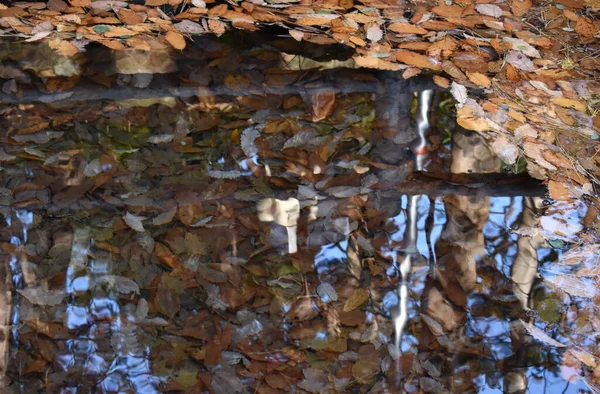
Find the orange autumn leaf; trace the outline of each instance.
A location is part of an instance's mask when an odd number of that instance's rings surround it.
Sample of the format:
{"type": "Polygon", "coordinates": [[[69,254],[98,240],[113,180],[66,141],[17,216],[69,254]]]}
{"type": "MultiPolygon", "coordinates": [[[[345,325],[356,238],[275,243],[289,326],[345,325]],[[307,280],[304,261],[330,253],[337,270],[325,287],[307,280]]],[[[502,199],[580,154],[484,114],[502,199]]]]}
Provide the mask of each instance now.
{"type": "Polygon", "coordinates": [[[450,84],[450,82],[448,79],[438,75],[434,75],[433,77],[434,83],[442,88],[446,89],[449,88],[450,84]]]}
{"type": "Polygon", "coordinates": [[[317,17],[309,16],[307,17],[302,17],[297,20],[296,23],[301,26],[326,26],[331,25],[333,19],[324,17],[317,17]]]}
{"type": "Polygon", "coordinates": [[[570,199],[570,193],[566,186],[562,183],[550,180],[548,184],[548,189],[550,196],[553,200],[561,201],[565,201],[570,199]]]}
{"type": "Polygon", "coordinates": [[[118,10],[119,19],[120,18],[125,24],[130,25],[132,25],[139,24],[144,22],[144,16],[133,11],[125,8],[122,8],[118,10]]]}
{"type": "Polygon", "coordinates": [[[402,76],[404,79],[408,79],[421,73],[421,69],[420,69],[416,67],[409,67],[411,68],[407,68],[403,73],[402,76]]]}
{"type": "Polygon", "coordinates": [[[358,56],[353,58],[357,65],[361,67],[377,69],[382,70],[387,70],[396,71],[400,69],[399,65],[383,59],[375,57],[367,56],[358,56]]]}
{"type": "Polygon", "coordinates": [[[390,30],[397,33],[406,34],[426,34],[428,31],[418,26],[407,23],[393,23],[388,26],[388,30],[390,30]]]}
{"type": "Polygon", "coordinates": [[[520,17],[527,13],[527,12],[532,6],[532,0],[514,0],[510,1],[510,7],[512,11],[515,16],[520,17]]]}
{"type": "Polygon", "coordinates": [[[486,88],[490,86],[491,84],[491,80],[485,75],[480,73],[474,72],[473,73],[467,72],[466,74],[470,81],[479,86],[485,87],[486,88]]]}
{"type": "Polygon", "coordinates": [[[585,37],[592,37],[598,33],[598,29],[592,22],[589,18],[585,17],[580,17],[577,21],[575,27],[575,32],[585,37]]]}
{"type": "Polygon", "coordinates": [[[212,19],[208,21],[208,25],[210,30],[217,35],[225,34],[226,26],[222,21],[212,19]]]}
{"type": "Polygon", "coordinates": [[[428,68],[437,71],[441,69],[441,63],[435,59],[424,55],[419,54],[415,52],[404,50],[402,50],[395,53],[396,60],[405,64],[417,67],[424,68],[428,68]]]}
{"type": "Polygon", "coordinates": [[[184,49],[186,46],[186,41],[184,36],[180,33],[176,31],[171,30],[167,32],[165,37],[168,43],[174,48],[180,50],[184,49]]]}

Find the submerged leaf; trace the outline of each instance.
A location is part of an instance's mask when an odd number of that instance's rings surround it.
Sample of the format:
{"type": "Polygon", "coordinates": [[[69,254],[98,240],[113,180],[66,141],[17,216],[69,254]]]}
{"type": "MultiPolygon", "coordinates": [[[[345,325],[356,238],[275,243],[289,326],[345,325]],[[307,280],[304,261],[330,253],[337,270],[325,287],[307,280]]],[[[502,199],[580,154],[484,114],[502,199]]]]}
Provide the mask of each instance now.
{"type": "Polygon", "coordinates": [[[139,216],[132,214],[128,211],[124,217],[123,215],[123,219],[126,224],[131,228],[136,231],[140,232],[144,232],[145,230],[142,221],[145,220],[145,217],[139,216]]]}
{"type": "Polygon", "coordinates": [[[39,287],[27,287],[24,289],[17,289],[17,292],[27,299],[27,300],[36,305],[51,306],[61,304],[64,299],[67,295],[63,290],[49,290],[39,287]]]}
{"type": "Polygon", "coordinates": [[[559,342],[549,336],[541,329],[537,327],[531,323],[521,320],[521,322],[526,329],[529,333],[531,335],[536,339],[552,346],[559,347],[563,347],[567,346],[559,342]]]}

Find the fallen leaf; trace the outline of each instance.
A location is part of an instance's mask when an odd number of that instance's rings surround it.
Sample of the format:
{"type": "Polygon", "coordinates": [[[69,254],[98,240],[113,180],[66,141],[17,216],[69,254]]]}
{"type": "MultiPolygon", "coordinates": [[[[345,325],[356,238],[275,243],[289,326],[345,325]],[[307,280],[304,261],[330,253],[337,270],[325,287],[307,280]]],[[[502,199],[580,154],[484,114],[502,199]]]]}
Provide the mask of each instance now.
{"type": "Polygon", "coordinates": [[[122,217],[124,221],[129,227],[138,232],[144,232],[145,230],[142,221],[145,220],[145,217],[139,216],[132,214],[128,211],[125,216],[122,217]]]}
{"type": "Polygon", "coordinates": [[[397,33],[406,34],[425,34],[429,31],[418,26],[407,23],[391,23],[387,28],[387,29],[397,33]]]}
{"type": "Polygon", "coordinates": [[[322,301],[325,303],[327,303],[338,300],[338,295],[335,289],[329,283],[325,282],[321,282],[317,288],[317,293],[322,301]]]}
{"type": "Polygon", "coordinates": [[[186,46],[186,42],[185,38],[181,33],[171,30],[167,32],[165,37],[166,39],[172,47],[179,50],[183,50],[186,46]]]}
{"type": "Polygon", "coordinates": [[[499,6],[491,4],[477,4],[475,8],[481,14],[494,17],[499,18],[503,15],[503,11],[502,10],[499,6]]]}
{"type": "Polygon", "coordinates": [[[550,180],[548,184],[548,188],[550,196],[553,200],[559,200],[565,201],[570,199],[570,193],[567,187],[562,183],[550,180]]]}
{"type": "Polygon", "coordinates": [[[511,0],[510,2],[510,6],[511,10],[515,16],[520,17],[526,14],[528,10],[532,7],[532,0],[511,0]]]}
{"type": "Polygon", "coordinates": [[[491,85],[491,80],[485,75],[480,73],[474,72],[472,73],[468,72],[466,73],[470,81],[477,85],[487,88],[491,85]]]}
{"type": "Polygon", "coordinates": [[[594,37],[598,33],[598,29],[596,27],[589,18],[585,17],[579,17],[575,25],[575,32],[585,37],[594,37]]]}
{"type": "Polygon", "coordinates": [[[372,42],[377,42],[383,38],[383,33],[381,29],[378,25],[374,24],[368,28],[366,32],[366,39],[372,42]]]}
{"type": "Polygon", "coordinates": [[[572,108],[580,112],[586,112],[587,108],[586,104],[578,100],[565,98],[563,97],[553,97],[552,102],[562,107],[568,108],[572,108]]]}
{"type": "Polygon", "coordinates": [[[344,305],[343,312],[349,312],[357,308],[369,299],[369,293],[368,289],[364,288],[359,288],[354,291],[346,301],[344,305]]]}
{"type": "Polygon", "coordinates": [[[17,289],[17,292],[27,299],[27,300],[36,305],[51,306],[57,305],[61,304],[67,295],[65,291],[61,290],[49,290],[39,287],[27,287],[23,289],[17,289]]]}
{"type": "Polygon", "coordinates": [[[541,329],[537,327],[531,323],[520,320],[523,325],[529,333],[531,335],[536,339],[549,345],[557,347],[564,347],[567,346],[557,341],[549,336],[541,329]]]}
{"type": "Polygon", "coordinates": [[[466,101],[468,97],[466,88],[462,85],[455,82],[452,82],[450,89],[450,91],[455,100],[460,104],[464,104],[466,101]]]}
{"type": "Polygon", "coordinates": [[[331,92],[324,92],[312,95],[312,110],[313,114],[312,121],[315,122],[321,121],[331,114],[334,108],[336,100],[335,99],[335,93],[331,92]]]}
{"type": "Polygon", "coordinates": [[[79,48],[70,42],[65,40],[57,39],[49,41],[49,46],[53,49],[60,55],[64,56],[69,57],[73,56],[79,52],[79,48]]]}
{"type": "Polygon", "coordinates": [[[535,68],[533,62],[526,56],[522,52],[511,50],[506,53],[505,59],[508,63],[512,65],[516,68],[520,70],[530,72],[534,72],[535,68]]]}
{"type": "Polygon", "coordinates": [[[402,73],[402,77],[405,79],[408,79],[421,73],[421,69],[416,67],[409,67],[402,73]]]}
{"type": "Polygon", "coordinates": [[[434,75],[433,78],[435,84],[445,89],[447,89],[450,85],[450,81],[446,78],[442,77],[438,75],[434,75]]]}
{"type": "Polygon", "coordinates": [[[600,292],[594,284],[588,280],[572,275],[563,274],[565,275],[545,276],[544,281],[551,284],[552,286],[561,290],[573,296],[585,298],[593,298],[599,295],[600,292]]]}
{"type": "Polygon", "coordinates": [[[416,67],[427,68],[437,71],[441,70],[441,63],[434,58],[430,57],[410,51],[405,50],[401,50],[394,53],[397,61],[416,67]]]}

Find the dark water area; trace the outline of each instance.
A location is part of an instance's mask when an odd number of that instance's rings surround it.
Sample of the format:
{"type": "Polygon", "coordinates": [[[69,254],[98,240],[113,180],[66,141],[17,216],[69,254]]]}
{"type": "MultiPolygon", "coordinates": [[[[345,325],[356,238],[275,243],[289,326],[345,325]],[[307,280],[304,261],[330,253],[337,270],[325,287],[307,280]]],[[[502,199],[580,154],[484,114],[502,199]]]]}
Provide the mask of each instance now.
{"type": "MultiPolygon", "coordinates": [[[[586,221],[586,206],[563,206],[546,201],[544,187],[515,168],[506,169],[479,137],[455,126],[449,96],[421,82],[388,94],[379,92],[390,76],[346,70],[344,75],[368,82],[363,89],[327,73],[329,86],[345,87],[334,94],[325,89],[298,92],[296,81],[279,92],[246,67],[243,76],[210,64],[224,48],[216,47],[202,67],[176,63],[186,76],[151,74],[152,68],[106,75],[103,89],[95,85],[89,100],[81,100],[100,79],[97,62],[75,83],[41,98],[33,89],[53,78],[66,85],[72,77],[40,76],[41,67],[23,69],[21,95],[5,91],[2,104],[0,168],[0,310],[0,368],[2,393],[446,393],[597,393],[598,332],[597,249],[579,256],[567,248],[586,221]],[[247,82],[263,88],[235,95],[247,82]],[[151,90],[147,78],[171,82],[151,90]],[[553,230],[551,241],[542,231],[553,230]]],[[[24,61],[12,57],[3,64],[20,71],[24,61]]]]}

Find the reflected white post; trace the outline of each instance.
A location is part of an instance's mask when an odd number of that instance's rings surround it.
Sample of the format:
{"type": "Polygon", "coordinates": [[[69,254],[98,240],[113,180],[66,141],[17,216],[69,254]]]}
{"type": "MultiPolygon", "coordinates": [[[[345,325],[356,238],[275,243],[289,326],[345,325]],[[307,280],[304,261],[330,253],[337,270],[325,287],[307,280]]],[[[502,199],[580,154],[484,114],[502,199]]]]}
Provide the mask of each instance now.
{"type": "Polygon", "coordinates": [[[398,289],[399,309],[399,313],[394,319],[395,343],[396,348],[400,353],[400,344],[403,332],[408,319],[408,286],[413,260],[416,256],[418,252],[417,245],[417,240],[418,232],[417,228],[418,216],[418,202],[422,195],[414,195],[409,197],[407,208],[406,239],[406,247],[405,254],[402,259],[398,264],[401,281],[398,289]]]}
{"type": "Polygon", "coordinates": [[[416,132],[417,136],[411,145],[415,158],[414,171],[424,171],[425,163],[428,156],[428,151],[426,135],[431,126],[429,116],[433,102],[434,94],[434,89],[418,92],[418,105],[416,117],[416,132]]]}

